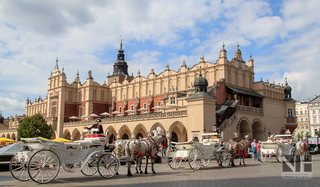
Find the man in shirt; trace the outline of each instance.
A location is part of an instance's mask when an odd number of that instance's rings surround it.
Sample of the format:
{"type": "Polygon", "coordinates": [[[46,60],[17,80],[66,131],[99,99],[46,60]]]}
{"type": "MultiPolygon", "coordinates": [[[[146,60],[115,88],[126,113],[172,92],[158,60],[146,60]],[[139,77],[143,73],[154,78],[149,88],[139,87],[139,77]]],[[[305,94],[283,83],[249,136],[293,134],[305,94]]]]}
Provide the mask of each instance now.
{"type": "Polygon", "coordinates": [[[99,119],[95,120],[98,122],[94,124],[90,127],[84,127],[84,129],[92,130],[90,129],[95,128],[99,129],[98,134],[103,134],[104,132],[103,133],[103,128],[101,124],[101,120],[99,119]]]}
{"type": "Polygon", "coordinates": [[[251,144],[251,149],[254,154],[254,160],[258,159],[257,158],[257,143],[255,138],[251,144]]]}

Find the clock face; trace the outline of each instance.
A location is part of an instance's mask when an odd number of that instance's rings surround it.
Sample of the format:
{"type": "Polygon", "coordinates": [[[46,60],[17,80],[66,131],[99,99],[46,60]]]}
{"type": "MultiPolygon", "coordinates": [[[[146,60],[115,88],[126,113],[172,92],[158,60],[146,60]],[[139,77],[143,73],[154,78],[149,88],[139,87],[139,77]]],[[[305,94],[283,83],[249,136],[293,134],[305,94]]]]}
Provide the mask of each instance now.
{"type": "Polygon", "coordinates": [[[238,68],[241,68],[242,70],[242,63],[240,62],[238,62],[238,68]]]}

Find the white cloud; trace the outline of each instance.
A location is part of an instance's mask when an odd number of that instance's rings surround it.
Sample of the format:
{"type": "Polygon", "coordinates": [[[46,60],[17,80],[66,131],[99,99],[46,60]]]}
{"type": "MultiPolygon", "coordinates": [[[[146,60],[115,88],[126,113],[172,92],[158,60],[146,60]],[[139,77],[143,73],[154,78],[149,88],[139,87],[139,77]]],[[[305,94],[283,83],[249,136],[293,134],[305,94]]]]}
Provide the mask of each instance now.
{"type": "MultiPolygon", "coordinates": [[[[255,62],[256,77],[273,80],[283,83],[286,75],[293,88],[294,96],[301,100],[305,93],[312,96],[320,92],[319,88],[312,88],[307,81],[312,85],[316,85],[316,71],[320,68],[317,62],[320,40],[319,13],[318,9],[320,2],[316,0],[300,1],[296,0],[284,1],[279,3],[281,15],[272,8],[273,1],[256,0],[248,1],[244,0],[222,1],[187,1],[179,0],[175,1],[157,0],[151,1],[143,0],[129,1],[125,0],[109,1],[66,1],[60,0],[39,2],[35,0],[25,1],[0,1],[0,81],[2,101],[16,102],[18,107],[20,102],[18,98],[45,96],[49,77],[54,66],[56,57],[59,57],[59,63],[60,71],[63,66],[69,83],[73,82],[79,69],[81,82],[85,82],[88,70],[92,70],[92,77],[101,85],[109,72],[112,73],[112,66],[116,58],[116,54],[119,47],[121,33],[125,44],[125,51],[130,73],[136,74],[139,69],[142,76],[148,76],[152,68],[157,75],[164,70],[167,62],[171,69],[177,71],[185,60],[189,68],[199,61],[200,56],[204,55],[206,61],[214,63],[218,59],[223,41],[228,52],[228,59],[232,59],[238,41],[243,54],[243,59],[247,61],[251,51],[255,62]],[[260,76],[266,74],[270,77],[260,76]],[[14,97],[11,93],[17,93],[14,97]]],[[[8,107],[1,101],[0,108],[8,107]]]]}
{"type": "Polygon", "coordinates": [[[15,114],[19,115],[23,115],[25,112],[24,108],[25,106],[25,99],[23,102],[21,98],[17,97],[16,93],[15,95],[14,93],[13,96],[15,98],[4,97],[0,97],[0,110],[2,111],[2,115],[5,117],[12,116],[10,115],[14,116],[15,114]]]}

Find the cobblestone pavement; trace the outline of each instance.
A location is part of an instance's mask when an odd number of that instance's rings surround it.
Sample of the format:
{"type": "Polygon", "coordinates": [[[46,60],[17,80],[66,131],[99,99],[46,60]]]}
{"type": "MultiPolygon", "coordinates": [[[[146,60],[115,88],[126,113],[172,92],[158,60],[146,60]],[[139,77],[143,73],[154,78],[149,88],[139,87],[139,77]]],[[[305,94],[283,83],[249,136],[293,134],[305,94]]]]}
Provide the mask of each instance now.
{"type": "MultiPolygon", "coordinates": [[[[303,179],[287,179],[282,176],[282,164],[275,161],[274,157],[269,159],[264,163],[255,162],[248,158],[245,161],[247,166],[239,166],[239,160],[237,159],[235,163],[237,167],[232,167],[224,168],[217,166],[216,161],[211,161],[209,166],[201,169],[197,171],[193,171],[186,162],[183,162],[181,166],[178,170],[172,170],[164,160],[163,163],[154,164],[157,174],[151,174],[151,168],[148,168],[149,174],[135,174],[131,177],[126,176],[126,172],[127,168],[124,165],[119,168],[120,175],[110,179],[104,179],[99,174],[89,177],[82,175],[81,172],[73,173],[68,173],[61,169],[57,178],[45,186],[111,186],[120,187],[125,186],[132,187],[139,186],[166,187],[170,186],[179,187],[186,187],[190,186],[194,187],[203,186],[235,186],[240,187],[244,186],[248,187],[253,186],[279,186],[283,187],[290,186],[290,187],[297,186],[319,186],[320,182],[320,155],[313,155],[311,164],[312,168],[311,178],[303,179]]],[[[10,172],[6,171],[7,172],[0,172],[0,186],[40,186],[32,181],[23,182],[16,180],[11,176],[10,172]]]]}

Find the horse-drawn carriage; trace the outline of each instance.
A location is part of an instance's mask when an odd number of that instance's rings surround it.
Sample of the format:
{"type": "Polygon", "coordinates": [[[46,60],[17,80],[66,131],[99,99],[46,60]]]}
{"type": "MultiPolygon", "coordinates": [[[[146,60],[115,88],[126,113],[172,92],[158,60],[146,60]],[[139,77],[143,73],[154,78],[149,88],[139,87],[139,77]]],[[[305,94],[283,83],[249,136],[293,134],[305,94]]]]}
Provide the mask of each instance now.
{"type": "Polygon", "coordinates": [[[170,168],[174,169],[178,169],[181,165],[182,161],[184,160],[188,161],[189,165],[193,170],[197,170],[201,168],[201,167],[205,167],[209,165],[210,160],[214,159],[219,161],[218,162],[221,166],[226,167],[229,165],[231,155],[226,153],[224,145],[221,141],[221,139],[218,133],[203,133],[202,136],[202,143],[197,142],[193,141],[185,142],[180,143],[172,142],[173,145],[170,152],[169,152],[167,161],[170,168]]]}
{"type": "Polygon", "coordinates": [[[261,153],[260,158],[261,162],[265,162],[267,158],[271,158],[269,157],[274,156],[278,162],[283,162],[285,159],[291,161],[299,161],[300,159],[300,154],[298,150],[296,148],[296,142],[291,138],[293,137],[289,134],[284,134],[286,135],[275,135],[274,140],[275,138],[275,141],[269,140],[262,142],[261,149],[260,147],[261,153]]]}
{"type": "Polygon", "coordinates": [[[110,178],[114,177],[119,168],[119,161],[116,157],[109,153],[105,153],[104,146],[107,139],[104,135],[96,134],[92,133],[97,131],[96,129],[92,129],[91,134],[88,134],[84,140],[75,141],[72,143],[57,142],[40,138],[22,138],[22,140],[27,141],[26,145],[32,149],[30,150],[24,150],[18,153],[11,159],[10,166],[10,171],[13,177],[18,180],[25,181],[31,179],[36,182],[43,184],[48,183],[55,179],[57,176],[61,167],[68,172],[73,172],[80,171],[87,176],[91,176],[98,172],[103,178],[110,178]]]}

